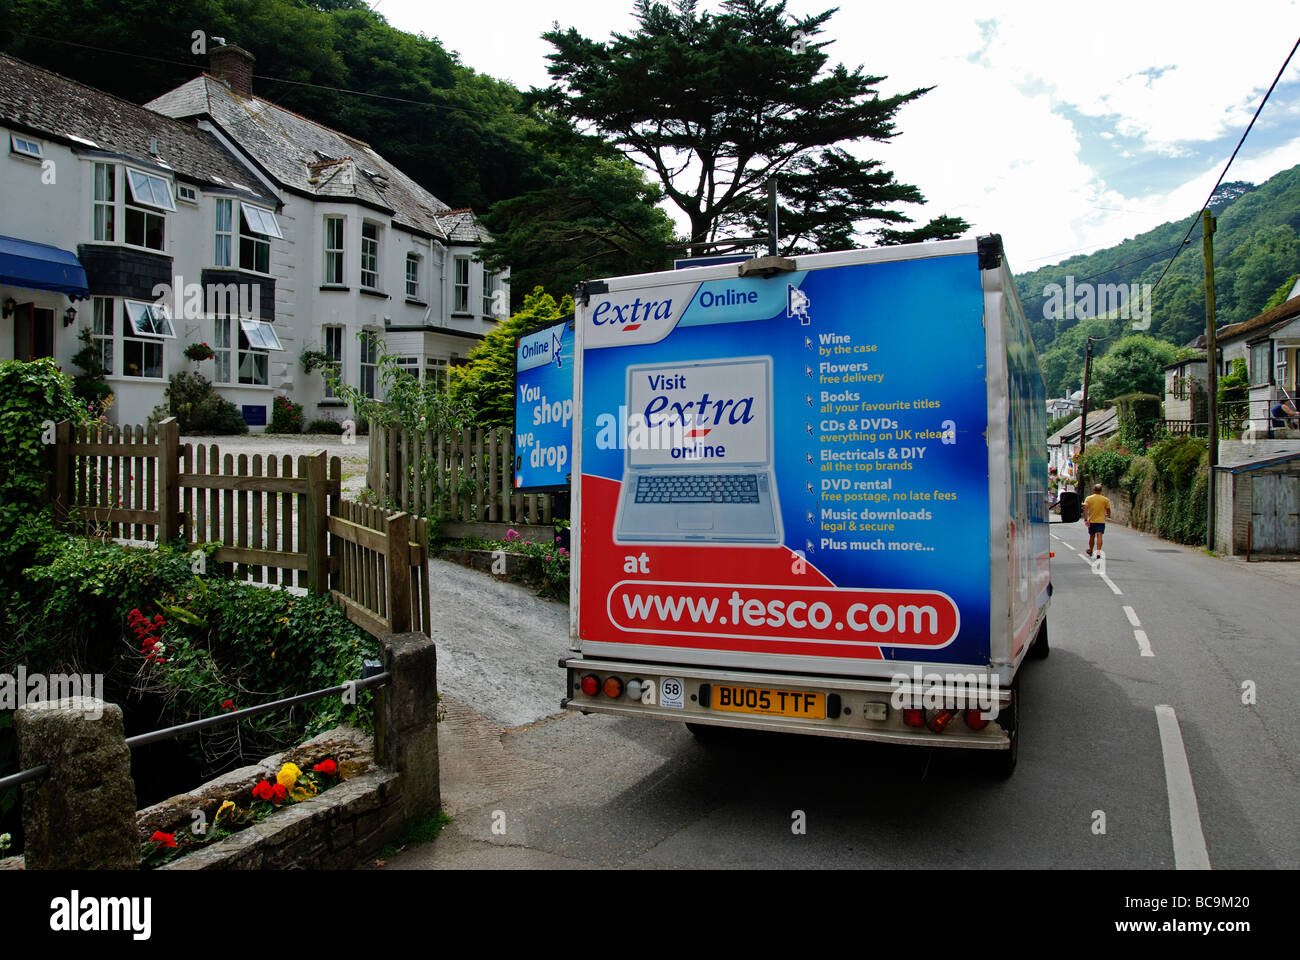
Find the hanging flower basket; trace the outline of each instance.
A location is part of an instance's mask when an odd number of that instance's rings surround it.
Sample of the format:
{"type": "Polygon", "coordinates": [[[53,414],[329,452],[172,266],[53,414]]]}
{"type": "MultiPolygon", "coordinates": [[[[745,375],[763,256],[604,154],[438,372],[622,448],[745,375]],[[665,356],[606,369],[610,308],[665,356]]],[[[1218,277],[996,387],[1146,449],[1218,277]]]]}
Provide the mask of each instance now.
{"type": "Polygon", "coordinates": [[[215,356],[214,350],[205,342],[201,343],[193,343],[186,346],[183,352],[187,358],[197,363],[211,358],[215,356]]]}

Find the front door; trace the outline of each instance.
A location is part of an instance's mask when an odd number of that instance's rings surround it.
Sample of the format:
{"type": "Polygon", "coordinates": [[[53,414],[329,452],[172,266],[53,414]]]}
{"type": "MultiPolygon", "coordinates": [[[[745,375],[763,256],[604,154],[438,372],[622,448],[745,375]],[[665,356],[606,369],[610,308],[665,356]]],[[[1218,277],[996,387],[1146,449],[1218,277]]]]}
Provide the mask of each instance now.
{"type": "Polygon", "coordinates": [[[52,309],[37,308],[31,303],[18,306],[14,315],[14,351],[13,355],[16,360],[29,362],[42,357],[53,357],[54,313],[52,309]]]}

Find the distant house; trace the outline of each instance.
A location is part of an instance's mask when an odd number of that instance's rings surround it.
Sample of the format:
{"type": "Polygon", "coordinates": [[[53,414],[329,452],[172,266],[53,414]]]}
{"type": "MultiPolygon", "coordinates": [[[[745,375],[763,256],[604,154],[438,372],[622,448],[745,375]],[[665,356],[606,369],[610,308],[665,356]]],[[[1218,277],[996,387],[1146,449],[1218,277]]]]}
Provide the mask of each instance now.
{"type": "MultiPolygon", "coordinates": [[[[1076,418],[1047,438],[1049,469],[1054,469],[1059,477],[1076,475],[1075,461],[1080,445],[1081,418],[1076,418]]],[[[1119,428],[1117,407],[1100,410],[1090,410],[1087,420],[1087,432],[1086,445],[1090,446],[1115,434],[1119,428]]]]}
{"type": "Polygon", "coordinates": [[[1047,400],[1047,414],[1049,422],[1071,413],[1077,414],[1080,410],[1080,402],[1071,398],[1057,398],[1047,400]]]}
{"type": "Polygon", "coordinates": [[[1163,410],[1167,428],[1175,435],[1204,435],[1208,428],[1207,391],[1207,363],[1205,355],[1168,363],[1164,369],[1164,391],[1163,410]]]}
{"type": "Polygon", "coordinates": [[[1289,436],[1270,426],[1270,409],[1278,399],[1298,398],[1297,353],[1300,349],[1300,295],[1294,297],[1250,320],[1227,326],[1218,331],[1216,339],[1220,350],[1219,376],[1231,371],[1232,360],[1240,358],[1246,361],[1249,377],[1248,421],[1254,438],[1285,438],[1289,436]]]}

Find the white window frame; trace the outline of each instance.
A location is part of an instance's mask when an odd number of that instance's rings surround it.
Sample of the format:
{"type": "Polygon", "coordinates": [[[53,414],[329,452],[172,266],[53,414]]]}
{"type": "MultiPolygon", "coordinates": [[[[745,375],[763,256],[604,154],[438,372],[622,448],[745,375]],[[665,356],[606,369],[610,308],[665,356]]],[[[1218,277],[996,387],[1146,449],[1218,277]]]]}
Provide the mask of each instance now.
{"type": "Polygon", "coordinates": [[[411,251],[406,254],[405,279],[406,299],[421,300],[423,267],[423,257],[418,251],[411,251]]]}
{"type": "Polygon", "coordinates": [[[176,210],[171,183],[165,177],[126,166],[128,191],[135,205],[149,207],[169,212],[176,210]]]}
{"type": "Polygon", "coordinates": [[[198,191],[196,187],[177,182],[176,187],[176,194],[178,201],[197,206],[198,203],[198,191]]]}
{"type": "Polygon", "coordinates": [[[362,226],[360,249],[360,285],[362,289],[378,291],[380,274],[379,246],[380,242],[381,225],[374,221],[364,220],[362,226]],[[367,228],[373,230],[374,236],[370,239],[366,235],[367,228]],[[368,275],[372,282],[367,282],[368,275]],[[371,264],[367,270],[367,262],[371,264]]]}
{"type": "Polygon", "coordinates": [[[279,229],[272,214],[263,209],[242,202],[240,206],[239,253],[238,257],[239,269],[263,275],[270,275],[270,238],[280,236],[279,229]],[[265,260],[265,270],[258,266],[259,252],[264,252],[265,260]],[[246,242],[251,250],[251,262],[246,262],[244,253],[246,242]],[[271,224],[266,223],[266,216],[271,216],[271,224]],[[267,231],[272,228],[276,231],[272,233],[267,231]]]}
{"type": "Polygon", "coordinates": [[[124,299],[123,302],[127,325],[124,334],[128,326],[137,338],[176,339],[171,316],[167,306],[154,303],[124,299]]]}
{"type": "Polygon", "coordinates": [[[339,215],[325,215],[324,220],[324,265],[323,284],[327,286],[346,286],[345,262],[346,232],[346,218],[339,215]],[[338,226],[337,247],[331,247],[330,227],[336,222],[338,226]],[[331,272],[332,258],[336,268],[332,277],[331,272]]]}
{"type": "Polygon", "coordinates": [[[39,161],[43,159],[43,146],[41,142],[26,136],[11,132],[11,154],[22,158],[39,161]]]}
{"type": "Polygon", "coordinates": [[[1249,369],[1248,374],[1249,386],[1254,387],[1269,385],[1271,381],[1272,341],[1267,340],[1254,344],[1249,347],[1249,369]],[[1269,350],[1269,359],[1256,364],[1256,351],[1269,350]]]}
{"type": "Polygon", "coordinates": [[[226,197],[215,198],[214,213],[214,265],[219,268],[233,268],[235,263],[234,226],[234,200],[226,197]],[[225,228],[223,231],[223,210],[225,228]]]}
{"type": "Polygon", "coordinates": [[[449,384],[449,365],[446,358],[427,357],[425,361],[425,381],[433,380],[442,390],[449,384]]]}
{"type": "Polygon", "coordinates": [[[376,399],[378,390],[377,371],[379,354],[378,349],[379,332],[370,330],[363,330],[362,335],[359,339],[360,346],[359,355],[359,380],[358,384],[363,396],[372,399],[376,399]]]}
{"type": "Polygon", "coordinates": [[[266,351],[283,351],[283,347],[272,324],[267,321],[241,317],[239,321],[241,329],[250,345],[250,348],[266,351]]]}
{"type": "Polygon", "coordinates": [[[457,255],[453,259],[453,294],[452,313],[459,314],[468,314],[470,298],[470,257],[457,255]]]}
{"type": "Polygon", "coordinates": [[[117,205],[116,174],[118,168],[116,164],[95,162],[92,168],[92,239],[96,242],[116,243],[117,205]],[[107,197],[101,195],[101,186],[106,186],[107,197]],[[100,212],[104,211],[104,217],[101,222],[100,212]]]}
{"type": "Polygon", "coordinates": [[[233,317],[214,317],[214,336],[212,346],[214,353],[214,383],[229,384],[235,382],[236,370],[234,363],[235,339],[232,332],[233,317]]]}
{"type": "MultiPolygon", "coordinates": [[[[166,248],[167,230],[167,221],[166,214],[161,208],[133,202],[123,196],[123,244],[134,248],[158,252],[164,252],[166,248]],[[157,247],[142,243],[134,243],[129,239],[130,229],[130,214],[135,211],[144,219],[144,236],[141,240],[147,240],[149,232],[149,222],[151,218],[158,219],[161,223],[161,232],[160,243],[157,247]]],[[[127,179],[129,184],[131,168],[124,168],[127,172],[127,179]]]]}
{"type": "MultiPolygon", "coordinates": [[[[329,366],[333,367],[336,375],[341,377],[344,369],[344,343],[346,328],[342,325],[331,324],[322,326],[322,342],[324,347],[323,351],[329,359],[329,366]],[[337,343],[331,343],[332,338],[337,343]]],[[[329,379],[325,378],[323,399],[338,399],[337,391],[331,386],[329,379]]]]}
{"type": "Polygon", "coordinates": [[[283,239],[283,235],[280,228],[275,214],[272,210],[247,203],[241,203],[241,210],[251,230],[268,238],[283,239]]]}
{"type": "Polygon", "coordinates": [[[92,341],[96,346],[100,365],[104,368],[106,377],[116,376],[115,361],[115,301],[111,298],[94,296],[92,306],[92,325],[91,329],[92,341]]]}
{"type": "Polygon", "coordinates": [[[494,316],[493,309],[494,274],[484,267],[483,274],[482,313],[485,318],[491,318],[494,316]]]}

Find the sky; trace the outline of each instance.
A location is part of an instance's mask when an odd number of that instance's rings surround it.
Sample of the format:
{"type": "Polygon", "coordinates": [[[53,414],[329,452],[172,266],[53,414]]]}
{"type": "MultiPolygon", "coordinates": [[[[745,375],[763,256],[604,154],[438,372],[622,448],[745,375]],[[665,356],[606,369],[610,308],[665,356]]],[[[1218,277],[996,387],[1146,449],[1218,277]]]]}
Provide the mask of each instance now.
{"type": "MultiPolygon", "coordinates": [[[[935,89],[900,110],[893,141],[858,144],[851,151],[882,162],[900,181],[918,186],[928,202],[904,208],[919,224],[942,213],[966,218],[974,234],[1001,232],[1013,270],[1031,270],[1120,242],[1168,221],[1191,217],[1200,207],[1300,33],[1300,0],[1185,0],[1176,4],[1137,0],[1094,0],[1086,5],[1048,0],[914,0],[888,3],[844,0],[819,37],[832,61],[884,78],[878,89],[885,96],[931,85],[935,89]]],[[[404,0],[381,0],[371,6],[398,28],[435,37],[467,66],[524,88],[549,85],[546,56],[552,49],[540,36],[556,22],[598,40],[635,29],[631,0],[477,0],[473,4],[404,0]]],[[[1257,182],[1300,162],[1300,57],[1297,52],[1225,179],[1257,182]]],[[[817,14],[833,4],[787,0],[791,14],[817,14]]],[[[717,10],[721,0],[700,0],[699,9],[717,10]]]]}

